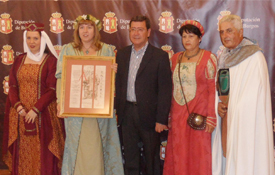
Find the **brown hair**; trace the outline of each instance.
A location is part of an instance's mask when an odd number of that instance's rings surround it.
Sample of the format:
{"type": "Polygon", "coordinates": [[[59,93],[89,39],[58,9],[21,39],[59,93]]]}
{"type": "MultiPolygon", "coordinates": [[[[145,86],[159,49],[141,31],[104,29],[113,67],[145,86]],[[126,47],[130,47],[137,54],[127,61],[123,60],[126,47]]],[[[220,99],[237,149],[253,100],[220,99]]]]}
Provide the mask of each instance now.
{"type": "Polygon", "coordinates": [[[131,28],[131,23],[134,22],[141,22],[145,21],[147,30],[151,28],[150,21],[150,19],[146,16],[140,15],[139,15],[132,17],[132,18],[129,25],[130,25],[131,28]]]}
{"type": "Polygon", "coordinates": [[[78,22],[75,28],[73,36],[74,39],[72,43],[73,47],[79,50],[81,50],[83,45],[81,39],[79,35],[79,26],[82,24],[91,24],[94,28],[94,36],[92,45],[94,45],[95,46],[97,51],[101,49],[102,47],[100,40],[100,34],[98,29],[93,21],[89,20],[82,20],[78,22]]]}

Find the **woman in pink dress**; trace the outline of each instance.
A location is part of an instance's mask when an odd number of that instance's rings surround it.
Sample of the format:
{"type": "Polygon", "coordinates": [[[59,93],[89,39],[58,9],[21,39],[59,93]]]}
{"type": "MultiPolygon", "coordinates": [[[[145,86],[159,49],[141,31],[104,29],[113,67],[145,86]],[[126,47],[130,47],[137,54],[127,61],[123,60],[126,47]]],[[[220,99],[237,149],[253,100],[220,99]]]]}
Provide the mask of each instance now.
{"type": "Polygon", "coordinates": [[[173,93],[172,104],[170,114],[170,123],[164,168],[164,175],[212,175],[211,154],[211,135],[216,125],[216,119],[214,103],[215,103],[215,86],[216,64],[216,57],[210,52],[200,48],[199,45],[204,34],[203,26],[199,22],[192,20],[187,20],[182,25],[179,32],[182,37],[182,43],[185,49],[185,51],[177,53],[171,58],[172,66],[173,93]],[[186,104],[186,100],[190,113],[194,112],[202,115],[206,117],[206,126],[204,130],[196,130],[190,127],[187,123],[187,119],[189,115],[186,104]],[[184,99],[183,91],[185,95],[184,99]]]}

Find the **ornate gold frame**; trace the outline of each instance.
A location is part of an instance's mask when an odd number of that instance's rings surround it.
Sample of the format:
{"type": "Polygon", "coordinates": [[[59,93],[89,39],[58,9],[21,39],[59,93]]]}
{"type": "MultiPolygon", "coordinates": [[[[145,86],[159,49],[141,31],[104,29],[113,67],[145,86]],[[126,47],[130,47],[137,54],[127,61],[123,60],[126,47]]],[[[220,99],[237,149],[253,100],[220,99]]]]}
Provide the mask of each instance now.
{"type": "MultiPolygon", "coordinates": [[[[70,117],[83,117],[106,118],[113,118],[114,95],[114,91],[115,73],[110,67],[115,63],[115,57],[91,56],[63,56],[63,66],[61,82],[61,88],[60,111],[60,115],[70,117]],[[79,100],[79,107],[70,107],[70,100],[73,101],[71,97],[72,85],[72,65],[76,65],[77,66],[81,65],[81,72],[78,70],[81,74],[79,78],[79,83],[81,87],[77,89],[78,94],[80,91],[79,100]],[[91,107],[87,108],[83,108],[82,104],[85,98],[83,98],[83,93],[85,96],[85,92],[84,85],[86,88],[84,81],[85,72],[83,67],[87,65],[90,66],[94,66],[92,75],[93,77],[91,82],[93,89],[88,92],[92,92],[92,95],[89,95],[89,100],[92,100],[91,107]],[[95,99],[96,94],[95,90],[96,82],[98,74],[96,74],[96,69],[99,67],[105,67],[105,85],[104,87],[105,91],[98,87],[97,90],[104,93],[104,98],[101,98],[101,105],[104,104],[104,108],[95,108],[95,103],[96,97],[95,99]]],[[[104,85],[102,80],[101,84],[101,88],[104,85]]]]}

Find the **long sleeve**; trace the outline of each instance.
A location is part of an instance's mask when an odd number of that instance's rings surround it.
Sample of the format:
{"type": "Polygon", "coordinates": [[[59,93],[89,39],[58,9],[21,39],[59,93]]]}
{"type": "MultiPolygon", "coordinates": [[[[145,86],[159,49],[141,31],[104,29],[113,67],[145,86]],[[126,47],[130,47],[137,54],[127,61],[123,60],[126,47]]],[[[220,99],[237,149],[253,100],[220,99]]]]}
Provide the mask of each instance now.
{"type": "Polygon", "coordinates": [[[156,121],[157,123],[166,124],[164,125],[168,124],[168,117],[170,109],[172,96],[172,80],[170,64],[168,54],[166,53],[161,55],[159,59],[161,60],[159,64],[158,75],[158,98],[157,117],[156,121]]]}
{"type": "Polygon", "coordinates": [[[24,62],[22,55],[20,58],[20,56],[16,58],[14,63],[10,71],[9,78],[9,94],[8,94],[11,104],[11,106],[17,109],[18,106],[21,105],[20,99],[19,96],[19,87],[17,79],[17,73],[20,63],[21,65],[23,60],[24,62]]]}
{"type": "Polygon", "coordinates": [[[56,91],[57,103],[61,102],[60,101],[61,89],[61,84],[62,68],[63,56],[66,55],[67,55],[67,51],[68,47],[69,44],[63,46],[61,51],[59,55],[59,57],[57,63],[55,76],[57,79],[56,87],[56,91]]]}

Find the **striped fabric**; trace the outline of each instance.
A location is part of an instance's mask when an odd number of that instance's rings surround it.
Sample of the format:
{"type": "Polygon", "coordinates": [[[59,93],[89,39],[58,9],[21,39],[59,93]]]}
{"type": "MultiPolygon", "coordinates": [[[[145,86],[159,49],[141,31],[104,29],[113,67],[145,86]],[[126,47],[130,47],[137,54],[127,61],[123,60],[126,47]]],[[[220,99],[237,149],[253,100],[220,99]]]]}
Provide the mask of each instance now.
{"type": "Polygon", "coordinates": [[[133,44],[132,49],[131,55],[129,69],[128,79],[127,92],[127,101],[136,102],[135,87],[135,83],[137,72],[139,68],[141,62],[144,54],[147,48],[148,44],[148,41],[143,48],[138,51],[136,51],[133,44]]]}

